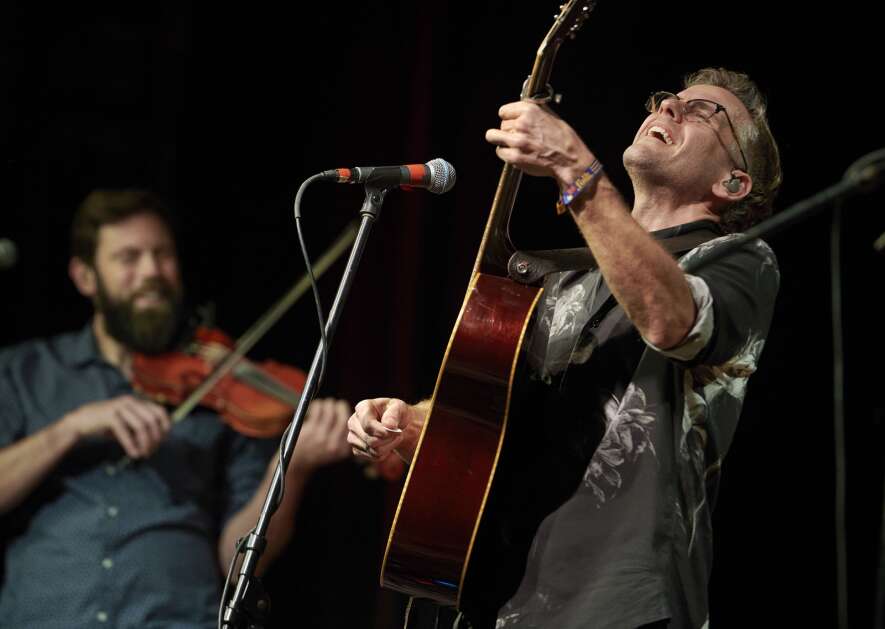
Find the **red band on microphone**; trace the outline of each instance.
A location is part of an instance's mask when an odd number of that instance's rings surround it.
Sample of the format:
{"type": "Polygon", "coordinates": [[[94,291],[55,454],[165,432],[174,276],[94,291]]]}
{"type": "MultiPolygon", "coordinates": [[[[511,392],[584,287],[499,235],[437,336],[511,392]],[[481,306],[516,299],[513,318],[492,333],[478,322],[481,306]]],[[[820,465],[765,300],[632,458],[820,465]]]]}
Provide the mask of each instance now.
{"type": "Polygon", "coordinates": [[[416,185],[420,185],[424,179],[426,169],[425,165],[411,164],[406,166],[409,172],[410,178],[410,184],[416,185]]]}
{"type": "Polygon", "coordinates": [[[338,183],[348,183],[351,179],[352,173],[350,169],[346,168],[339,168],[335,170],[337,171],[338,183]]]}

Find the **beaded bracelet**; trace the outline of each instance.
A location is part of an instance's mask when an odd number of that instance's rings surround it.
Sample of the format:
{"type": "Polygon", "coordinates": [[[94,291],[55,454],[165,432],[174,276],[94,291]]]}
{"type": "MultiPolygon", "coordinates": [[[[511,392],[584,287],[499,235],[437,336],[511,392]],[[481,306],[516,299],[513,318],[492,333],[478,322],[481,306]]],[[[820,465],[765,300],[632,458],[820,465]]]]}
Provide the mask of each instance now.
{"type": "Polygon", "coordinates": [[[593,163],[570,185],[562,192],[557,202],[556,207],[557,215],[564,214],[567,210],[570,203],[589,187],[591,183],[597,179],[603,168],[599,160],[595,159],[593,163]]]}

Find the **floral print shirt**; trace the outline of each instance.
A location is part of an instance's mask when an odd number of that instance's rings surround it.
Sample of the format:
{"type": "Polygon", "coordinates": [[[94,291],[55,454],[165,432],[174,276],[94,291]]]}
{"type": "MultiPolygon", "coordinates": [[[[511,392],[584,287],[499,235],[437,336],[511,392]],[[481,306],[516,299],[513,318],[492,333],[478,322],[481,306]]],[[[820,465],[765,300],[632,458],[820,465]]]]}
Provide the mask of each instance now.
{"type": "MultiPolygon", "coordinates": [[[[712,541],[711,518],[722,460],[734,435],[749,376],[754,372],[766,337],[780,278],[774,254],[765,243],[757,239],[686,276],[698,309],[695,325],[681,346],[665,352],[643,340],[618,306],[598,320],[597,311],[610,294],[599,271],[563,272],[548,276],[533,335],[527,341],[528,362],[534,376],[552,399],[544,418],[545,430],[560,437],[554,464],[577,469],[565,500],[544,519],[535,536],[519,590],[498,613],[497,628],[631,629],[669,617],[671,627],[707,628],[707,584],[710,576],[712,541]]],[[[682,256],[680,264],[705,256],[734,237],[718,235],[682,256]]],[[[698,229],[710,230],[713,223],[701,221],[652,233],[660,240],[698,229]]]]}

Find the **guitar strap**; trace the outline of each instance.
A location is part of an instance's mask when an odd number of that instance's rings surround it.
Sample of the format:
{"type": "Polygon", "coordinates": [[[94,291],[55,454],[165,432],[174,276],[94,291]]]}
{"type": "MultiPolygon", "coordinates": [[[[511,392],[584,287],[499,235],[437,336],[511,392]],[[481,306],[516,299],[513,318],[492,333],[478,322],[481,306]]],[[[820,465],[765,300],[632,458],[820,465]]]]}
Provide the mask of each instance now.
{"type": "MultiPolygon", "coordinates": [[[[586,247],[562,249],[527,251],[516,251],[511,257],[508,263],[508,275],[512,281],[529,285],[538,284],[546,276],[552,273],[575,270],[592,270],[598,266],[590,249],[586,247]]],[[[701,244],[724,234],[715,222],[709,221],[699,221],[681,226],[683,228],[674,235],[656,239],[672,255],[677,256],[690,250],[701,244]]]]}
{"type": "MultiPolygon", "coordinates": [[[[523,284],[534,284],[540,282],[549,274],[567,271],[589,271],[598,267],[592,253],[588,247],[566,249],[530,251],[526,252],[518,251],[512,255],[508,264],[508,272],[510,279],[523,284]]],[[[655,239],[673,256],[677,257],[706,242],[723,235],[721,228],[714,222],[705,220],[686,224],[678,227],[675,234],[655,239]]],[[[610,292],[588,321],[591,328],[596,328],[610,311],[618,304],[610,292]]],[[[607,286],[603,285],[600,289],[608,292],[607,286]]]]}

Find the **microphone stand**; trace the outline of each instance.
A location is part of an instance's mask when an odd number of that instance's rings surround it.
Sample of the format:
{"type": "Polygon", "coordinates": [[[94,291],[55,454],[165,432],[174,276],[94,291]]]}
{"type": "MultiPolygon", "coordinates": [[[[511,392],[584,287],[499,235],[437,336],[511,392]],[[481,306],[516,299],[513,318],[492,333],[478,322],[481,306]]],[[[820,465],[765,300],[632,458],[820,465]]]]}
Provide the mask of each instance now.
{"type": "MultiPolygon", "coordinates": [[[[244,541],[245,554],[239,569],[239,575],[233,595],[224,606],[222,629],[262,629],[268,615],[270,606],[269,599],[254,575],[260,556],[267,544],[265,536],[271,518],[278,505],[283,480],[299,435],[307,408],[315,395],[320,375],[319,370],[324,350],[321,339],[310,368],[305,385],[291,424],[284,436],[282,447],[282,465],[277,467],[256,525],[244,541]]],[[[350,291],[372,227],[380,212],[387,190],[367,184],[365,198],[360,211],[361,223],[326,324],[326,340],[330,342],[336,330],[344,304],[350,291]]]]}
{"type": "MultiPolygon", "coordinates": [[[[885,149],[879,149],[856,160],[847,170],[841,181],[828,187],[772,217],[746,230],[706,256],[692,259],[682,267],[685,272],[693,272],[738,249],[749,241],[781,230],[804,219],[831,203],[837,203],[851,195],[864,191],[869,192],[878,185],[879,179],[885,170],[885,149]]],[[[844,435],[844,372],[841,360],[837,357],[834,361],[834,414],[836,457],[836,544],[837,626],[841,629],[848,628],[847,554],[845,520],[845,466],[839,462],[844,459],[845,446],[844,435]]],[[[841,354],[841,321],[836,318],[839,293],[834,293],[834,353],[841,354]]],[[[881,235],[873,246],[879,252],[881,235]]],[[[838,248],[838,238],[834,237],[832,247],[838,248]]],[[[885,568],[880,566],[879,580],[885,573],[885,568]]],[[[882,611],[877,610],[881,620],[882,611]]]]}

